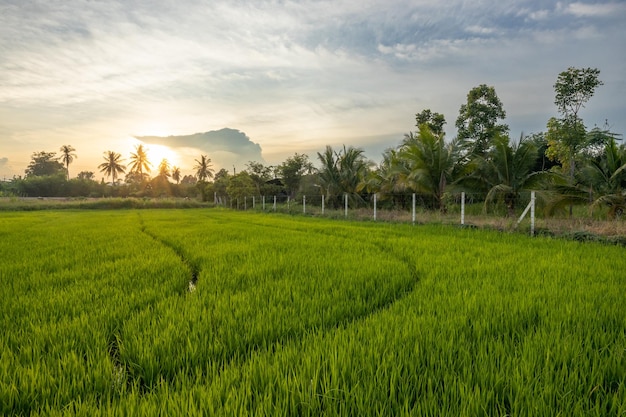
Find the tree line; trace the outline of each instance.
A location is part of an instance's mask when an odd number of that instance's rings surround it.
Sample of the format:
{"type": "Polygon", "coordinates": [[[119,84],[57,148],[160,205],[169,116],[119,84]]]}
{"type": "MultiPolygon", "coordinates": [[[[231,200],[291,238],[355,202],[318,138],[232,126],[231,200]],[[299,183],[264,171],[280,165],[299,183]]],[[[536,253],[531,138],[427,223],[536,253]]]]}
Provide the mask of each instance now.
{"type": "Polygon", "coordinates": [[[509,215],[514,215],[524,191],[537,190],[548,213],[563,209],[572,213],[572,206],[578,204],[608,208],[609,217],[620,216],[626,207],[626,150],[618,135],[611,132],[608,125],[588,129],[578,114],[602,84],[598,68],[569,68],[559,74],[554,85],[557,115],[548,120],[546,130],[513,140],[505,122],[506,112],[493,86],[482,84],[470,90],[455,122],[457,136],[446,141],[444,130],[446,120],[442,114],[426,109],[414,115],[416,130],[406,134],[398,146],[387,148],[379,165],[366,158],[362,149],[350,146],[333,149],[330,145],[317,154],[317,167],[304,155],[296,153],[279,165],[269,166],[251,160],[243,171],[231,173],[224,169],[215,172],[210,158],[205,154],[194,160],[194,175],[181,176],[180,168],[170,166],[167,160],[162,160],[151,178],[152,166],[144,146],[138,145],[126,165],[121,155],[113,151],[106,151],[98,168],[111,182],[96,181],[94,172],[81,172],[72,180],[69,176],[69,167],[76,156],[73,146],[62,145],[59,158],[54,152],[40,152],[33,154],[25,176],[4,184],[0,192],[34,196],[163,196],[198,197],[210,202],[215,198],[243,199],[248,196],[281,195],[296,198],[300,195],[323,195],[328,206],[340,206],[346,194],[353,205],[365,204],[370,195],[376,194],[382,204],[405,206],[411,193],[418,193],[428,207],[445,213],[449,194],[461,190],[476,193],[487,208],[492,205],[503,205],[509,215]]]}

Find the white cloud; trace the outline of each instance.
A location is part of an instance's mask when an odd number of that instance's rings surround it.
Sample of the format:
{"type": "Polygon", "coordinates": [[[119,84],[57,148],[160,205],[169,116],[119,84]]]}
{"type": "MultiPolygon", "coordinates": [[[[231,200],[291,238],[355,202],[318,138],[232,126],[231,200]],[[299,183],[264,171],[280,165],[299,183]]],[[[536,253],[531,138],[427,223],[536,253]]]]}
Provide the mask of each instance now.
{"type": "Polygon", "coordinates": [[[568,4],[564,11],[578,17],[607,17],[619,15],[626,13],[626,2],[596,3],[592,4],[588,3],[576,2],[574,3],[568,4]]]}

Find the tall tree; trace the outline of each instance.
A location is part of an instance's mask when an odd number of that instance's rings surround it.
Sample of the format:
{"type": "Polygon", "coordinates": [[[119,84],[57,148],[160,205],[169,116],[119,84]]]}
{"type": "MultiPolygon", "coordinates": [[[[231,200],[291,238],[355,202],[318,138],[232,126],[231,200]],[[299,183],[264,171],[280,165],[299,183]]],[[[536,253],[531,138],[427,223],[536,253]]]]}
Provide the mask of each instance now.
{"type": "Polygon", "coordinates": [[[430,109],[426,109],[416,115],[416,127],[420,128],[420,125],[425,124],[429,127],[434,134],[438,135],[442,135],[444,132],[443,127],[446,123],[444,115],[434,112],[433,113],[430,109]]]}
{"type": "Polygon", "coordinates": [[[457,142],[446,143],[443,136],[435,135],[426,124],[422,124],[416,136],[410,135],[406,138],[398,154],[406,162],[397,167],[397,174],[403,177],[408,188],[428,196],[432,199],[433,203],[442,213],[446,211],[446,207],[444,198],[448,184],[453,181],[459,155],[458,151],[457,142]]]}
{"type": "Polygon", "coordinates": [[[56,175],[64,172],[64,166],[57,160],[55,152],[48,152],[42,151],[40,152],[36,152],[31,155],[31,161],[25,171],[26,177],[39,176],[47,176],[56,175]]]}
{"type": "Polygon", "coordinates": [[[305,175],[310,174],[315,170],[307,155],[295,153],[292,157],[287,158],[278,168],[278,170],[282,178],[283,183],[292,198],[294,198],[299,189],[302,178],[305,175]]]}
{"type": "Polygon", "coordinates": [[[600,70],[593,68],[581,69],[570,67],[566,71],[560,72],[554,85],[555,93],[555,105],[563,118],[559,119],[551,118],[548,124],[548,155],[562,163],[568,166],[570,178],[573,183],[575,171],[575,159],[579,151],[588,145],[586,130],[582,120],[578,114],[583,105],[595,94],[596,88],[604,84],[599,78],[600,70]]]}
{"type": "Polygon", "coordinates": [[[201,155],[200,160],[197,159],[195,160],[196,164],[194,167],[199,182],[205,182],[209,179],[213,178],[214,172],[212,168],[211,159],[206,155],[201,155]]]}
{"type": "Polygon", "coordinates": [[[77,156],[75,153],[76,150],[70,145],[64,145],[60,147],[61,155],[60,159],[65,166],[66,168],[67,179],[69,180],[69,166],[77,156]]]}
{"type": "Polygon", "coordinates": [[[105,173],[107,177],[111,177],[113,185],[116,185],[117,179],[118,174],[121,174],[125,172],[126,166],[122,164],[123,160],[120,154],[112,151],[106,151],[104,154],[104,162],[98,166],[101,172],[105,173]]]}
{"type": "Polygon", "coordinates": [[[508,125],[498,123],[499,120],[503,120],[506,116],[502,103],[498,97],[494,87],[483,84],[471,89],[467,96],[467,103],[462,105],[459,111],[459,115],[456,121],[456,126],[458,130],[458,140],[468,153],[480,156],[485,156],[492,145],[492,139],[499,135],[504,135],[508,133],[509,129],[508,125]]]}
{"type": "Polygon", "coordinates": [[[164,157],[160,163],[158,169],[158,176],[164,178],[169,178],[171,175],[169,162],[164,157]]]}
{"type": "Polygon", "coordinates": [[[487,185],[489,189],[485,202],[485,209],[492,201],[501,200],[506,204],[508,217],[513,217],[520,198],[520,192],[538,188],[542,180],[551,174],[545,171],[534,171],[538,155],[538,150],[534,142],[521,135],[520,140],[516,143],[511,144],[508,136],[500,135],[495,138],[493,146],[488,157],[483,160],[484,169],[479,171],[486,173],[482,179],[487,185]]]}
{"type": "MultiPolygon", "coordinates": [[[[562,117],[561,119],[551,118],[548,124],[548,130],[546,137],[548,144],[547,155],[554,160],[558,160],[569,173],[570,188],[575,186],[576,160],[582,150],[589,146],[589,138],[586,133],[586,129],[582,120],[578,114],[580,110],[593,95],[596,89],[604,83],[598,79],[600,71],[594,68],[581,69],[571,67],[560,73],[554,85],[555,93],[555,104],[562,117]]],[[[569,210],[572,217],[573,209],[571,204],[569,210]]]]}
{"type": "Polygon", "coordinates": [[[144,174],[149,174],[151,171],[151,165],[152,165],[148,159],[147,153],[147,149],[142,144],[138,144],[136,147],[135,153],[131,153],[130,161],[131,160],[130,172],[139,174],[142,179],[144,174]]]}
{"type": "Polygon", "coordinates": [[[608,215],[612,218],[623,215],[626,210],[626,148],[624,145],[618,146],[614,138],[610,138],[606,144],[603,154],[598,158],[592,158],[584,169],[586,178],[594,195],[592,207],[605,206],[609,209],[608,215]]]}
{"type": "Polygon", "coordinates": [[[179,167],[173,166],[171,170],[171,176],[174,181],[176,181],[177,186],[180,182],[181,178],[181,172],[179,167]]]}
{"type": "Polygon", "coordinates": [[[331,146],[327,146],[324,153],[318,153],[318,158],[321,163],[321,167],[318,171],[319,186],[327,201],[332,206],[337,206],[341,204],[342,195],[348,195],[349,199],[356,203],[362,201],[360,191],[368,187],[369,168],[371,164],[364,156],[364,150],[357,148],[344,146],[339,152],[334,151],[331,146]]]}

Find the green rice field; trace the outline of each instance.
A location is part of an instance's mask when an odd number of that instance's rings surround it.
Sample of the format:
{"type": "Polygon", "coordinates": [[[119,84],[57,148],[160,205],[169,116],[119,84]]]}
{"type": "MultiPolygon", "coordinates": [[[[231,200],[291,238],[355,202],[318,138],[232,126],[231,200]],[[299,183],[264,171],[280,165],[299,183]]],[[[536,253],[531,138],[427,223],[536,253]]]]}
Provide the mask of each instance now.
{"type": "Polygon", "coordinates": [[[626,251],[619,247],[440,225],[418,225],[360,222],[214,209],[125,210],[4,212],[0,215],[0,416],[137,416],[141,415],[274,416],[626,416],[626,251]]]}

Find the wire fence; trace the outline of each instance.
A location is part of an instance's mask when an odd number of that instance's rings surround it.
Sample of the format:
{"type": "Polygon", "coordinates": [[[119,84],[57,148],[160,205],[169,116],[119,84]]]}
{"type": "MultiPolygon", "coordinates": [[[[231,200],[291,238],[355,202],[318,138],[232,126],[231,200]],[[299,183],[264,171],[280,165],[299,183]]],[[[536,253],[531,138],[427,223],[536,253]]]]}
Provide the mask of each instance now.
{"type": "Polygon", "coordinates": [[[496,196],[488,202],[486,194],[461,192],[447,193],[439,198],[424,194],[413,193],[341,195],[329,198],[323,195],[301,195],[295,198],[285,195],[229,197],[214,194],[215,205],[237,210],[248,210],[353,219],[379,221],[395,221],[417,223],[427,223],[438,222],[471,226],[473,221],[480,219],[482,224],[486,218],[499,219],[515,228],[525,219],[529,219],[527,226],[534,235],[536,198],[535,192],[521,192],[514,196],[504,194],[496,196]]]}

